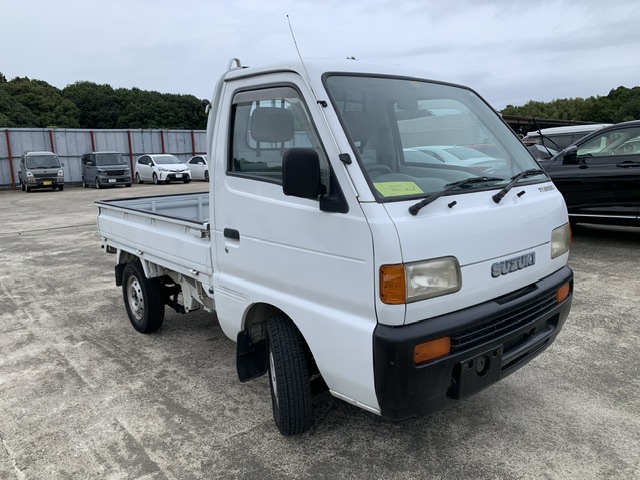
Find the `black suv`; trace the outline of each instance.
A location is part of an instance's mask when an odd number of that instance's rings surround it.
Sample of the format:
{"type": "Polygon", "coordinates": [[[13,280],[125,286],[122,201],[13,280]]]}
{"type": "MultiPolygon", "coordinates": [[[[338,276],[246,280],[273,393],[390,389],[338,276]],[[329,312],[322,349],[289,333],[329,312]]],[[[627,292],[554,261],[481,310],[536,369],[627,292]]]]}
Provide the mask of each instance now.
{"type": "Polygon", "coordinates": [[[613,125],[596,131],[570,145],[549,160],[539,160],[552,179],[559,191],[563,194],[571,221],[576,222],[640,226],[640,121],[631,121],[613,125]]]}

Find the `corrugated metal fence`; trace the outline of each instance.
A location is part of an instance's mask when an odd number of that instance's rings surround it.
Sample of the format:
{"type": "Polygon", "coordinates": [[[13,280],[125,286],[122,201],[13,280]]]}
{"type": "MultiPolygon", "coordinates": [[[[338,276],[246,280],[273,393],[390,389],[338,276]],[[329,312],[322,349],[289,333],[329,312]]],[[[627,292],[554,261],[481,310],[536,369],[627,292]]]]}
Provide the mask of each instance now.
{"type": "Polygon", "coordinates": [[[172,153],[185,162],[193,155],[206,153],[206,132],[202,130],[110,130],[9,128],[1,131],[0,146],[0,187],[19,188],[18,173],[20,158],[23,152],[37,150],[55,152],[64,164],[65,182],[78,184],[81,180],[80,162],[82,154],[94,151],[118,151],[128,160],[133,171],[134,162],[138,155],[156,153],[172,153]]]}

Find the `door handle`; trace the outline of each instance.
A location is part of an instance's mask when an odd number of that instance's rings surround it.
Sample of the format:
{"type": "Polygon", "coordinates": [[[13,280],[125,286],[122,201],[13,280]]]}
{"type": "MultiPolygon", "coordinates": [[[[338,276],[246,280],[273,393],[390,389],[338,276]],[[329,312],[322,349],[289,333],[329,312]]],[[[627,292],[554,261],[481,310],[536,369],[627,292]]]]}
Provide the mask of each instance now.
{"type": "Polygon", "coordinates": [[[224,227],[223,233],[224,237],[239,241],[240,240],[240,236],[239,231],[235,229],[225,228],[224,227]]]}
{"type": "Polygon", "coordinates": [[[619,163],[615,166],[622,168],[625,168],[640,167],[640,162],[626,161],[624,162],[619,163]]]}

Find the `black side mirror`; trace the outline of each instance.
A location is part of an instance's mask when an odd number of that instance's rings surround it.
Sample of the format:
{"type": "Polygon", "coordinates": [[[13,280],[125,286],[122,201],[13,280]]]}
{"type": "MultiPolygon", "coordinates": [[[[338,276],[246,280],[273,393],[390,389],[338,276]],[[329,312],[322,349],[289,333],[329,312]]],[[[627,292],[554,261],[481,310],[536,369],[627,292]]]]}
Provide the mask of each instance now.
{"type": "Polygon", "coordinates": [[[321,195],[325,194],[325,188],[321,181],[321,174],[319,157],[316,151],[310,148],[293,148],[285,151],[283,156],[282,177],[282,183],[283,191],[285,195],[303,198],[316,199],[321,195]]]}
{"type": "Polygon", "coordinates": [[[565,164],[578,164],[579,162],[577,158],[577,146],[573,145],[571,145],[565,149],[562,155],[563,155],[563,159],[562,163],[565,164]]]}

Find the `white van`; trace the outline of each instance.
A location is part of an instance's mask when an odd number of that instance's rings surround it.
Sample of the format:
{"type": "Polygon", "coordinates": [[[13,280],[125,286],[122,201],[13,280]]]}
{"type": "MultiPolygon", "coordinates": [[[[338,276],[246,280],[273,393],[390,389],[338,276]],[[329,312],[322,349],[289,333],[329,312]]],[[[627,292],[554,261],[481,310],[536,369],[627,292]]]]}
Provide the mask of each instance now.
{"type": "Polygon", "coordinates": [[[563,149],[590,133],[604,127],[612,125],[608,123],[592,124],[557,127],[548,128],[530,132],[522,140],[526,143],[530,142],[547,146],[559,150],[563,149]]]}

